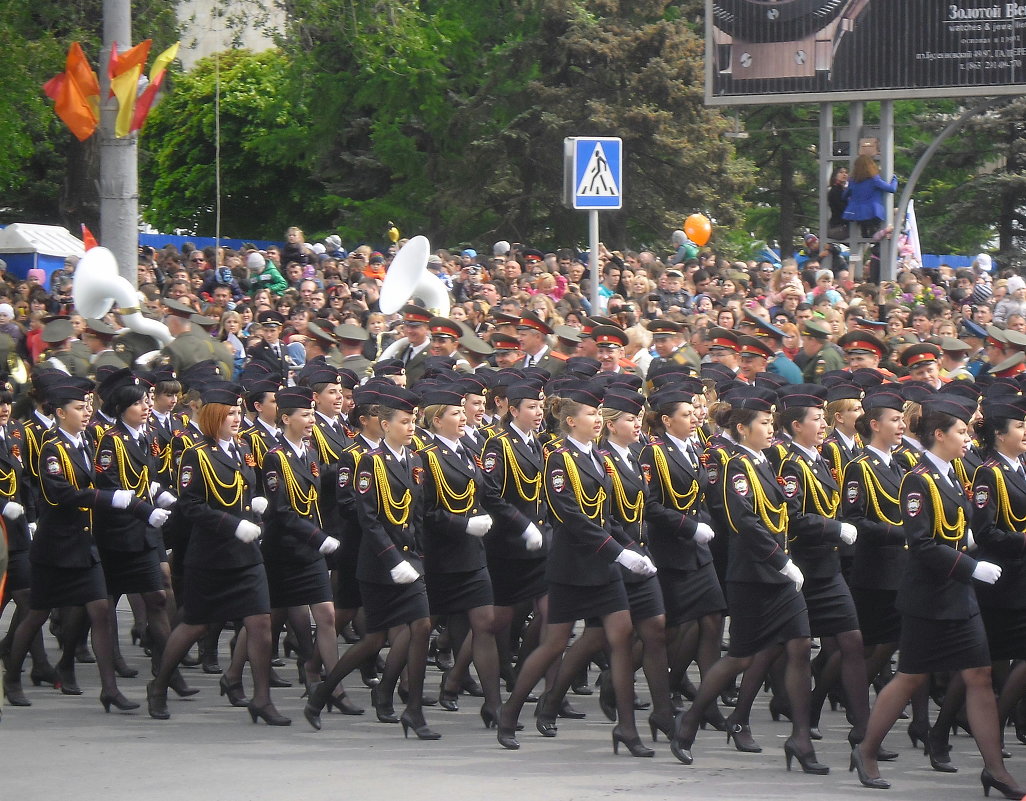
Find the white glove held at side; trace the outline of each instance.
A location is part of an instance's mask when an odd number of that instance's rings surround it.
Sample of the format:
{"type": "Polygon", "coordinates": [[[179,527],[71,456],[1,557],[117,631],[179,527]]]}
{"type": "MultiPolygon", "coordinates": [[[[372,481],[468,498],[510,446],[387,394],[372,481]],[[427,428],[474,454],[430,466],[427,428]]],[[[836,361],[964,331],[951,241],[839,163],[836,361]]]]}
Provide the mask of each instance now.
{"type": "Polygon", "coordinates": [[[980,561],[977,565],[972,574],[972,578],[987,584],[994,584],[1001,576],[1002,572],[1002,568],[998,565],[984,561],[980,561]]]}
{"type": "Polygon", "coordinates": [[[19,503],[11,501],[5,505],[2,513],[3,517],[9,520],[15,520],[23,516],[25,512],[23,505],[19,503]]]}
{"type": "Polygon", "coordinates": [[[268,499],[262,496],[255,496],[252,501],[251,505],[254,512],[259,515],[263,515],[268,506],[268,499]]]}
{"type": "Polygon", "coordinates": [[[235,532],[236,538],[245,543],[249,543],[254,541],[261,535],[261,530],[259,526],[251,522],[243,520],[239,524],[235,532]]]}
{"type": "Polygon", "coordinates": [[[114,509],[127,509],[134,495],[134,493],[129,490],[115,490],[113,494],[112,505],[114,509]]]}
{"type": "Polygon", "coordinates": [[[714,539],[715,533],[711,527],[707,524],[701,522],[697,524],[694,536],[695,541],[700,544],[704,544],[714,539]]]}
{"type": "Polygon", "coordinates": [[[159,508],[161,509],[155,509],[150,515],[147,522],[151,526],[155,528],[161,528],[167,521],[170,516],[170,512],[165,509],[159,508]]]}
{"type": "Polygon", "coordinates": [[[790,560],[784,566],[779,572],[794,582],[796,590],[800,592],[804,583],[804,576],[799,568],[790,560]]]}
{"type": "Polygon", "coordinates": [[[390,570],[390,575],[393,581],[397,584],[409,584],[414,582],[420,577],[417,571],[408,561],[404,560],[390,570]]]}
{"type": "Polygon", "coordinates": [[[468,519],[467,523],[466,532],[472,536],[478,537],[482,537],[489,531],[492,526],[492,518],[488,515],[478,515],[468,519]]]}
{"type": "Polygon", "coordinates": [[[340,547],[340,543],[338,539],[328,536],[319,548],[319,553],[326,555],[333,553],[340,547]]]}
{"type": "Polygon", "coordinates": [[[527,550],[532,551],[540,550],[544,543],[544,539],[542,534],[534,523],[530,523],[522,534],[527,550]]]}
{"type": "Polygon", "coordinates": [[[841,523],[840,538],[846,545],[851,545],[855,543],[858,536],[858,532],[854,525],[844,522],[841,523]]]}
{"type": "Polygon", "coordinates": [[[163,509],[168,509],[174,505],[178,500],[176,496],[167,491],[162,491],[156,498],[156,504],[163,509]]]}
{"type": "Polygon", "coordinates": [[[972,529],[967,527],[966,531],[967,545],[967,550],[972,551],[976,550],[977,546],[972,529]]]}

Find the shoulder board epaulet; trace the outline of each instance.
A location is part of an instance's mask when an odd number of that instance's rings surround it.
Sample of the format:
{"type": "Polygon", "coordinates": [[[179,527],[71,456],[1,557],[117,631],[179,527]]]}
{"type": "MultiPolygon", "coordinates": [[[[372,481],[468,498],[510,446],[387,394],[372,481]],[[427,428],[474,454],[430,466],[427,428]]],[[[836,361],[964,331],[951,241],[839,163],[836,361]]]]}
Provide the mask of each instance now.
{"type": "Polygon", "coordinates": [[[984,467],[996,467],[1000,466],[998,459],[994,457],[990,457],[983,462],[981,466],[984,467]]]}
{"type": "Polygon", "coordinates": [[[649,440],[648,445],[655,446],[661,446],[665,445],[664,441],[660,437],[656,436],[652,436],[649,440]]]}
{"type": "Polygon", "coordinates": [[[932,469],[932,465],[928,464],[925,462],[921,462],[907,472],[912,474],[923,475],[927,475],[932,469]]]}
{"type": "Polygon", "coordinates": [[[355,441],[344,449],[343,448],[343,453],[349,453],[353,452],[357,450],[361,447],[359,442],[355,441]]]}
{"type": "Polygon", "coordinates": [[[863,451],[855,456],[852,460],[853,463],[858,462],[867,461],[871,456],[876,456],[867,451],[863,451]]]}
{"type": "Polygon", "coordinates": [[[567,361],[570,357],[566,354],[555,351],[550,351],[549,353],[552,357],[562,361],[567,361]]]}
{"type": "Polygon", "coordinates": [[[433,440],[428,442],[421,447],[417,449],[417,452],[430,452],[437,451],[439,447],[438,443],[433,440]]]}
{"type": "Polygon", "coordinates": [[[565,446],[558,446],[550,449],[550,454],[564,454],[569,452],[569,449],[565,446]]]}

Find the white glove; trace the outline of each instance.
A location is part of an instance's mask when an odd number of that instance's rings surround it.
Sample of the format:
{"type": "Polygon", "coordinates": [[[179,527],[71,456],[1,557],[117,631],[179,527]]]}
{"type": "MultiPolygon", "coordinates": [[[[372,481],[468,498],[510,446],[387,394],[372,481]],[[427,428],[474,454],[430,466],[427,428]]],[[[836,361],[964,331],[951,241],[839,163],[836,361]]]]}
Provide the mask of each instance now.
{"type": "Polygon", "coordinates": [[[3,517],[9,520],[15,520],[23,516],[25,512],[23,505],[19,503],[11,501],[6,504],[2,512],[3,517]]]}
{"type": "Polygon", "coordinates": [[[804,583],[804,576],[799,568],[789,559],[783,568],[779,572],[794,582],[796,590],[800,592],[804,583]]]}
{"type": "Polygon", "coordinates": [[[155,509],[150,515],[147,522],[151,526],[155,528],[161,528],[166,523],[170,516],[170,512],[165,509],[161,508],[159,509],[155,509]]]}
{"type": "Polygon", "coordinates": [[[535,524],[530,523],[522,534],[527,550],[532,551],[538,550],[543,546],[544,540],[542,534],[535,524]]]}
{"type": "Polygon", "coordinates": [[[972,574],[972,578],[987,584],[993,584],[1001,577],[1002,569],[999,565],[984,561],[979,561],[972,574]]]}
{"type": "Polygon", "coordinates": [[[651,576],[656,573],[656,569],[649,558],[628,549],[624,549],[618,556],[615,561],[631,572],[644,576],[651,576]]]}
{"type": "Polygon", "coordinates": [[[236,538],[245,543],[249,543],[254,541],[261,535],[261,530],[259,526],[251,522],[243,520],[239,524],[235,532],[236,538]]]}
{"type": "Polygon", "coordinates": [[[115,490],[113,494],[112,507],[116,509],[127,509],[134,495],[133,491],[121,489],[123,490],[115,490]]]}
{"type": "Polygon", "coordinates": [[[150,496],[155,498],[163,491],[161,486],[158,482],[154,481],[150,483],[150,496]]]}
{"type": "Polygon", "coordinates": [[[174,505],[177,501],[177,497],[168,491],[162,491],[156,498],[156,504],[162,509],[168,509],[174,505]]]}
{"type": "Polygon", "coordinates": [[[37,523],[35,522],[28,523],[28,528],[30,539],[33,539],[37,528],[37,523]]]}
{"type": "Polygon", "coordinates": [[[333,537],[328,536],[319,548],[319,553],[324,554],[330,554],[335,552],[340,546],[339,540],[333,537]]]}
{"type": "Polygon", "coordinates": [[[390,575],[393,581],[397,584],[409,584],[415,582],[420,576],[416,569],[407,561],[404,560],[390,570],[390,575]]]}
{"type": "Polygon", "coordinates": [[[268,501],[266,497],[260,496],[256,496],[252,499],[251,506],[253,511],[259,515],[263,515],[268,506],[268,501]]]}
{"type": "Polygon", "coordinates": [[[708,524],[700,522],[697,525],[694,535],[694,540],[700,544],[704,544],[714,539],[715,533],[711,527],[708,524]]]}
{"type": "Polygon", "coordinates": [[[490,529],[493,523],[492,518],[488,515],[478,515],[468,519],[466,528],[466,532],[472,536],[479,537],[483,537],[490,529]]]}
{"type": "Polygon", "coordinates": [[[976,550],[977,546],[973,533],[972,529],[967,527],[966,531],[967,545],[967,550],[972,551],[976,550]]]}
{"type": "Polygon", "coordinates": [[[858,536],[858,532],[855,526],[849,523],[841,522],[840,539],[847,545],[851,545],[855,543],[858,536]]]}

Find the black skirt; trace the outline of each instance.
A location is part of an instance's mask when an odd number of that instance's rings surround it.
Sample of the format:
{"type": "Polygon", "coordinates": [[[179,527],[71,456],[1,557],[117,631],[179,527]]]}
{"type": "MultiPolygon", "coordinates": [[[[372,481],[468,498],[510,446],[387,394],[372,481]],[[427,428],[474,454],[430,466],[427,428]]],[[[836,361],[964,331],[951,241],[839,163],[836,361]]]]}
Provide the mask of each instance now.
{"type": "Polygon", "coordinates": [[[992,661],[1026,658],[1026,610],[988,607],[982,607],[981,612],[992,661]]]}
{"type": "Polygon", "coordinates": [[[665,602],[667,613],[667,626],[675,626],[710,615],[725,612],[727,605],[713,562],[695,570],[678,570],[670,568],[661,568],[657,574],[665,602]]]}
{"type": "Polygon", "coordinates": [[[153,548],[139,552],[100,550],[101,557],[109,595],[116,596],[127,594],[156,592],[164,589],[160,556],[164,548],[153,548]]]}
{"type": "Polygon", "coordinates": [[[183,620],[188,625],[201,625],[236,620],[252,615],[269,614],[271,607],[265,566],[261,563],[247,567],[230,569],[209,569],[190,566],[186,567],[183,620]]]}
{"type": "Polygon", "coordinates": [[[548,622],[553,624],[574,622],[580,619],[601,618],[614,612],[628,610],[629,606],[625,586],[622,580],[618,577],[604,585],[590,586],[570,585],[554,582],[549,585],[548,622]]]}
{"type": "Polygon", "coordinates": [[[522,602],[537,600],[548,593],[548,583],[546,577],[546,558],[534,559],[507,559],[499,557],[488,556],[488,570],[491,580],[495,606],[511,607],[522,602]]]}
{"type": "Polygon", "coordinates": [[[907,674],[916,674],[945,671],[950,671],[989,666],[991,661],[987,639],[981,615],[976,614],[966,620],[939,620],[903,615],[900,640],[898,670],[907,674]]]}
{"type": "Polygon", "coordinates": [[[751,656],[768,647],[784,643],[793,639],[810,637],[811,633],[805,599],[795,588],[793,583],[772,584],[727,582],[727,599],[730,618],[730,639],[728,652],[731,657],[744,657],[751,656]]]}
{"type": "Polygon", "coordinates": [[[422,577],[413,583],[400,585],[360,582],[360,590],[364,603],[367,631],[371,633],[385,631],[394,626],[429,617],[429,605],[424,581],[422,577]]]}
{"type": "Polygon", "coordinates": [[[493,605],[493,595],[491,582],[487,568],[483,567],[477,570],[455,573],[435,573],[428,571],[425,576],[426,585],[430,611],[432,615],[442,615],[453,614],[484,606],[493,605]]]}
{"type": "Polygon", "coordinates": [[[825,578],[806,578],[802,590],[806,603],[812,636],[817,637],[828,636],[859,629],[859,622],[855,606],[849,589],[841,574],[838,573],[831,577],[825,578]]]}
{"type": "Polygon", "coordinates": [[[29,589],[31,585],[31,566],[28,551],[20,551],[9,555],[6,584],[6,596],[10,598],[10,593],[21,590],[29,589]]]}
{"type": "Polygon", "coordinates": [[[89,567],[64,568],[34,563],[31,564],[31,578],[30,609],[35,610],[47,610],[67,606],[83,606],[90,602],[107,598],[107,588],[102,565],[98,562],[89,567]]]}
{"type": "Polygon", "coordinates": [[[332,579],[333,585],[334,606],[338,609],[357,609],[363,606],[359,583],[356,576],[357,562],[357,556],[347,554],[335,560],[332,579]]]}
{"type": "Polygon", "coordinates": [[[277,609],[329,602],[333,600],[329,574],[325,560],[321,558],[307,564],[280,563],[272,559],[265,559],[265,564],[271,607],[277,609]]]}
{"type": "Polygon", "coordinates": [[[639,582],[624,582],[627,595],[629,608],[632,618],[636,621],[647,620],[665,614],[665,605],[662,591],[658,576],[651,576],[639,582]]]}
{"type": "Polygon", "coordinates": [[[851,592],[858,616],[859,627],[862,633],[864,646],[874,646],[889,643],[898,643],[901,631],[901,615],[896,606],[897,590],[851,588],[851,592]]]}

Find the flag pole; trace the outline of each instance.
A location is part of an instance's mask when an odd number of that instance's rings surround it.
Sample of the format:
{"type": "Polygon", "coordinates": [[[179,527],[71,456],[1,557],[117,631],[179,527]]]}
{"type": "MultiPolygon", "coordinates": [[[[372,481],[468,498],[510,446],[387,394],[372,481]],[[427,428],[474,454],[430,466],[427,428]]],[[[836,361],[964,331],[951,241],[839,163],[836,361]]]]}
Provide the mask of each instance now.
{"type": "Polygon", "coordinates": [[[133,133],[120,139],[115,136],[115,124],[118,111],[117,99],[109,96],[111,84],[107,66],[110,53],[115,44],[120,52],[132,47],[131,0],[103,0],[103,49],[98,60],[101,91],[101,116],[99,132],[100,168],[99,192],[100,206],[100,242],[114,253],[120,274],[133,285],[137,286],[138,242],[138,163],[137,134],[133,133]]]}

